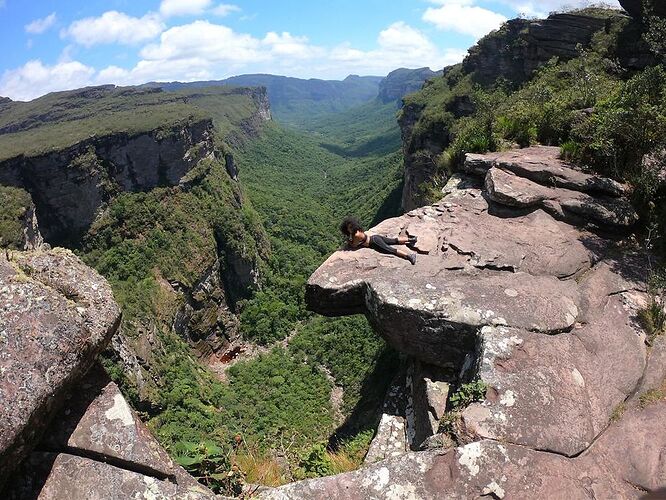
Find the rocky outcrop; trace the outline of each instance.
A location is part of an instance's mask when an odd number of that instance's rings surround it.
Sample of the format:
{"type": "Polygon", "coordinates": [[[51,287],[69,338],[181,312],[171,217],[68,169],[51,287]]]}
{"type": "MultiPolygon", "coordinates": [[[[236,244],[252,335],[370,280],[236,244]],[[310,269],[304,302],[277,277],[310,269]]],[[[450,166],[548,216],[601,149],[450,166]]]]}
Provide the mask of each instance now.
{"type": "Polygon", "coordinates": [[[380,83],[378,97],[381,102],[386,103],[399,101],[406,95],[421,89],[424,83],[429,79],[441,74],[441,71],[437,72],[427,68],[412,69],[402,68],[390,72],[380,83]]]}
{"type": "Polygon", "coordinates": [[[116,386],[98,365],[85,378],[65,402],[63,410],[57,415],[42,441],[23,464],[7,491],[8,498],[46,498],[50,499],[97,498],[124,498],[139,494],[149,497],[198,499],[213,498],[214,494],[200,484],[185,471],[174,463],[129,406],[116,386]]]}
{"type": "Polygon", "coordinates": [[[21,250],[34,250],[42,248],[44,241],[39,228],[35,207],[29,194],[22,189],[3,186],[0,186],[0,205],[3,209],[0,213],[0,247],[21,250]]]}
{"type": "MultiPolygon", "coordinates": [[[[664,447],[662,427],[650,420],[666,414],[664,403],[642,410],[631,410],[616,424],[625,402],[665,381],[663,349],[647,350],[645,334],[636,318],[646,303],[643,262],[616,235],[630,227],[637,217],[625,199],[627,188],[606,178],[588,175],[557,159],[552,148],[535,148],[506,153],[467,156],[466,175],[455,175],[444,190],[445,197],[438,203],[380,223],[370,233],[418,235],[417,265],[367,249],[336,252],[312,275],[305,290],[308,308],[327,316],[365,313],[376,332],[397,350],[413,359],[429,376],[419,375],[410,381],[412,414],[428,417],[410,419],[405,409],[406,437],[420,435],[409,448],[430,447],[438,436],[436,424],[445,414],[434,390],[420,389],[436,382],[457,388],[476,379],[486,384],[485,398],[456,413],[458,422],[449,432],[462,447],[444,452],[410,453],[352,474],[291,485],[272,493],[267,498],[388,498],[399,493],[420,498],[438,498],[445,493],[457,499],[491,494],[501,498],[539,497],[584,498],[587,484],[594,483],[597,496],[629,498],[666,486],[666,469],[659,457],[664,447]],[[585,212],[570,200],[584,199],[585,212]],[[626,444],[630,460],[617,450],[626,444]]],[[[439,392],[446,400],[449,388],[441,385],[439,392]]]]}
{"type": "Polygon", "coordinates": [[[160,129],[133,135],[124,133],[88,139],[62,150],[34,156],[21,156],[0,162],[0,184],[22,188],[30,193],[36,206],[43,235],[48,242],[56,244],[69,241],[75,241],[88,229],[103,207],[113,195],[123,191],[146,191],[156,187],[178,185],[179,181],[202,159],[213,153],[212,120],[206,119],[175,127],[167,131],[160,129]]]}
{"type": "Polygon", "coordinates": [[[638,215],[626,198],[620,197],[628,191],[626,187],[610,179],[584,173],[559,159],[559,148],[539,146],[516,151],[483,155],[468,155],[464,168],[470,173],[485,174],[485,186],[489,199],[503,205],[520,208],[540,208],[558,219],[574,223],[592,223],[603,229],[628,229],[638,221],[638,215]]]}
{"type": "Polygon", "coordinates": [[[483,84],[490,84],[501,77],[517,85],[529,79],[534,71],[556,57],[564,61],[578,56],[578,46],[587,47],[590,43],[593,35],[607,26],[607,19],[585,14],[554,14],[543,20],[515,19],[509,21],[498,30],[481,39],[469,52],[463,63],[464,72],[472,74],[475,80],[483,84]]]}
{"type": "Polygon", "coordinates": [[[2,413],[0,432],[0,488],[3,498],[17,499],[32,498],[126,498],[138,494],[145,498],[213,498],[214,494],[199,484],[181,468],[174,463],[129,406],[117,387],[98,365],[88,372],[98,353],[109,343],[120,322],[120,313],[107,282],[67,250],[57,249],[46,252],[10,253],[10,260],[0,260],[0,406],[2,413]]]}
{"type": "Polygon", "coordinates": [[[666,400],[642,409],[629,411],[620,422],[612,425],[590,448],[586,453],[576,458],[567,458],[556,454],[492,440],[483,440],[456,448],[403,455],[357,471],[330,477],[304,481],[260,493],[257,498],[276,500],[318,499],[345,500],[350,498],[379,499],[408,498],[431,500],[442,498],[468,499],[473,498],[517,499],[530,498],[564,498],[571,499],[610,498],[627,499],[662,498],[666,484],[666,467],[663,460],[663,451],[666,446],[666,435],[663,431],[663,423],[666,418],[666,400]],[[657,492],[649,497],[648,492],[657,492]]]}
{"type": "Polygon", "coordinates": [[[0,374],[0,407],[2,411],[0,439],[0,483],[6,480],[19,460],[25,457],[41,436],[54,414],[60,407],[64,395],[89,368],[97,355],[107,344],[119,326],[120,312],[115,303],[109,286],[98,274],[84,265],[71,252],[59,249],[50,252],[12,253],[10,261],[0,257],[0,374]]]}

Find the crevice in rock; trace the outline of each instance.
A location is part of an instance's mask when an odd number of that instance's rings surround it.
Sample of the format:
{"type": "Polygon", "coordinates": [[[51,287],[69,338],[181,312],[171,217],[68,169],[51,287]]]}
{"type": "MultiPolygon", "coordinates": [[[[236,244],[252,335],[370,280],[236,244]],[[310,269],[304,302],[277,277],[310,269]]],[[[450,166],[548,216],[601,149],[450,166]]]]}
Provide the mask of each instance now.
{"type": "Polygon", "coordinates": [[[111,466],[146,476],[152,477],[161,481],[168,481],[177,484],[177,477],[173,474],[168,474],[162,471],[153,468],[147,465],[129,461],[102,453],[91,450],[66,446],[61,449],[56,450],[47,448],[39,450],[45,452],[58,454],[63,453],[98,462],[104,463],[111,466]]]}

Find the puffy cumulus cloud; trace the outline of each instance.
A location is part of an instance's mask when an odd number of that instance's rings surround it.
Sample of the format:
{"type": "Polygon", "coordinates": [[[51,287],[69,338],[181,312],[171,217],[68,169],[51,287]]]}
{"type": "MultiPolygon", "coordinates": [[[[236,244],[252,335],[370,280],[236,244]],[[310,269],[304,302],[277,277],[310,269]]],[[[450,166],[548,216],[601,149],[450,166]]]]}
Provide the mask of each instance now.
{"type": "Polygon", "coordinates": [[[60,34],[64,37],[68,37],[80,44],[88,47],[99,44],[119,43],[129,45],[137,44],[154,38],[162,32],[165,27],[159,16],[153,13],[149,13],[140,18],[132,17],[118,11],[108,11],[98,17],[85,18],[75,21],[60,34]]]}
{"type": "MultiPolygon", "coordinates": [[[[590,0],[541,0],[537,1],[521,0],[500,0],[503,4],[507,5],[517,13],[532,17],[545,17],[551,12],[565,9],[585,7],[590,5],[600,3],[590,0]]],[[[605,0],[603,3],[612,8],[622,8],[617,0],[605,0]]]]}
{"type": "Polygon", "coordinates": [[[280,34],[273,32],[269,32],[262,41],[262,46],[268,49],[273,56],[300,59],[308,59],[318,57],[324,57],[325,53],[324,49],[309,44],[308,37],[293,36],[288,32],[283,32],[280,34]]]}
{"type": "Polygon", "coordinates": [[[211,10],[213,14],[221,17],[225,17],[229,15],[234,12],[239,12],[242,10],[239,6],[232,4],[220,4],[211,10]]]}
{"type": "Polygon", "coordinates": [[[205,12],[212,5],[212,0],[162,0],[159,11],[162,15],[166,17],[192,15],[199,15],[205,12]]]}
{"type": "Polygon", "coordinates": [[[461,61],[467,51],[455,49],[439,50],[427,37],[424,33],[403,22],[396,22],[380,32],[377,40],[378,48],[374,50],[365,51],[354,48],[347,44],[340,45],[331,52],[330,57],[332,61],[342,65],[350,71],[361,71],[367,74],[384,74],[399,67],[416,67],[427,66],[434,69],[438,69],[461,61]]]}
{"type": "Polygon", "coordinates": [[[27,99],[52,91],[94,84],[132,85],[153,81],[187,81],[219,79],[235,74],[258,72],[281,74],[305,78],[342,78],[351,73],[381,75],[400,67],[419,67],[426,66],[436,69],[461,61],[466,51],[455,49],[439,50],[423,32],[403,22],[397,22],[387,27],[378,34],[375,50],[361,50],[349,44],[342,44],[332,48],[314,45],[305,37],[286,32],[268,32],[262,38],[237,32],[226,26],[201,20],[174,27],[162,32],[157,40],[144,46],[139,52],[140,60],[134,67],[126,68],[113,65],[97,71],[78,62],[69,60],[69,52],[65,51],[59,63],[49,67],[36,60],[20,68],[6,72],[1,81],[0,92],[13,98],[27,99]]]}
{"type": "Polygon", "coordinates": [[[34,20],[25,26],[25,32],[32,34],[41,34],[45,32],[53,26],[58,19],[55,12],[43,18],[34,20]]]}
{"type": "Polygon", "coordinates": [[[473,0],[433,0],[432,3],[441,4],[437,7],[429,7],[424,13],[422,17],[424,21],[435,25],[438,29],[454,31],[463,34],[469,35],[477,39],[498,28],[508,19],[501,14],[474,4],[473,0]]]}
{"type": "Polygon", "coordinates": [[[5,71],[0,79],[0,95],[7,96],[15,100],[29,100],[47,93],[54,91],[73,89],[89,85],[94,82],[95,71],[93,68],[76,61],[61,62],[52,66],[45,65],[39,60],[31,60],[21,67],[13,70],[5,71]]]}
{"type": "Polygon", "coordinates": [[[171,28],[161,34],[159,43],[150,44],[141,50],[140,54],[143,60],[169,62],[191,58],[199,58],[207,60],[212,64],[222,62],[254,62],[265,59],[269,56],[262,49],[261,41],[248,34],[237,33],[227,26],[210,23],[209,21],[198,20],[192,23],[171,28]]]}

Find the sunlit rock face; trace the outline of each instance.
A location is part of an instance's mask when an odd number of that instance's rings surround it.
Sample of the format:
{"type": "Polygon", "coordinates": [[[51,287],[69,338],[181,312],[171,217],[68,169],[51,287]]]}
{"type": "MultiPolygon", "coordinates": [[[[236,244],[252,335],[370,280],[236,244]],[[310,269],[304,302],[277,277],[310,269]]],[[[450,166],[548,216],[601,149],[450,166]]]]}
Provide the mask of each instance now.
{"type": "Polygon", "coordinates": [[[372,455],[391,459],[354,473],[290,485],[265,495],[275,498],[390,498],[398,489],[409,498],[437,498],[446,493],[457,499],[489,494],[501,498],[559,495],[585,499],[587,484],[594,483],[600,495],[638,499],[640,491],[625,485],[634,480],[648,491],[666,485],[666,466],[656,458],[665,444],[654,423],[637,432],[647,420],[666,412],[664,403],[630,411],[616,424],[609,426],[626,400],[634,397],[645,379],[654,387],[663,381],[663,349],[646,350],[645,334],[635,318],[645,304],[644,263],[624,238],[638,217],[626,198],[627,188],[609,179],[588,175],[558,159],[558,148],[537,147],[498,154],[468,155],[464,173],[452,177],[439,202],[386,221],[368,232],[379,235],[418,234],[417,265],[367,249],[335,252],[310,278],[305,292],[309,309],[328,316],[365,313],[376,332],[397,350],[443,376],[441,380],[456,383],[479,379],[486,383],[485,401],[469,405],[462,413],[458,439],[468,445],[437,452],[410,452],[410,412],[435,411],[434,394],[419,401],[413,380],[408,380],[406,411],[387,411],[378,435],[389,452],[372,455]],[[631,440],[627,453],[636,455],[638,467],[626,467],[626,458],[615,447],[624,440],[631,440]],[[404,423],[406,440],[397,439],[394,431],[404,423]],[[634,446],[633,431],[644,445],[634,446]]]}

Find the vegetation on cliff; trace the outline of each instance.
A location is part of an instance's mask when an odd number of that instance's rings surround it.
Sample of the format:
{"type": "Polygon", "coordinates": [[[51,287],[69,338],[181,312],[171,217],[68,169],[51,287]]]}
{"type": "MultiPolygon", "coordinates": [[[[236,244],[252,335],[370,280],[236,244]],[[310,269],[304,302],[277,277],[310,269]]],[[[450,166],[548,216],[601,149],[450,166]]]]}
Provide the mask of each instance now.
{"type": "MultiPolygon", "coordinates": [[[[500,77],[490,84],[477,82],[474,73],[465,72],[464,66],[451,67],[420,92],[406,98],[403,122],[408,118],[414,121],[407,147],[412,146],[414,156],[431,165],[434,173],[420,188],[431,200],[439,195],[439,189],[453,170],[458,168],[466,152],[484,152],[540,143],[561,146],[564,157],[586,169],[602,173],[632,184],[636,202],[646,219],[666,220],[663,210],[665,193],[663,152],[666,147],[666,87],[664,83],[665,70],[661,63],[641,69],[626,69],[617,58],[627,31],[636,28],[634,21],[613,11],[595,10],[584,15],[605,16],[605,27],[594,34],[588,46],[577,46],[577,56],[569,60],[553,59],[536,71],[528,81],[519,85],[500,77]],[[423,147],[429,140],[437,144],[439,148],[423,147]]],[[[500,31],[487,37],[507,36],[500,31]]],[[[663,224],[658,235],[666,234],[663,224]]],[[[485,38],[478,46],[489,44],[485,38]]],[[[657,246],[665,244],[660,236],[657,246]]]]}
{"type": "Polygon", "coordinates": [[[32,201],[29,194],[22,189],[4,186],[0,186],[0,206],[3,208],[0,211],[0,248],[6,248],[21,249],[24,238],[23,232],[24,226],[24,220],[26,213],[32,205],[32,201]]]}

